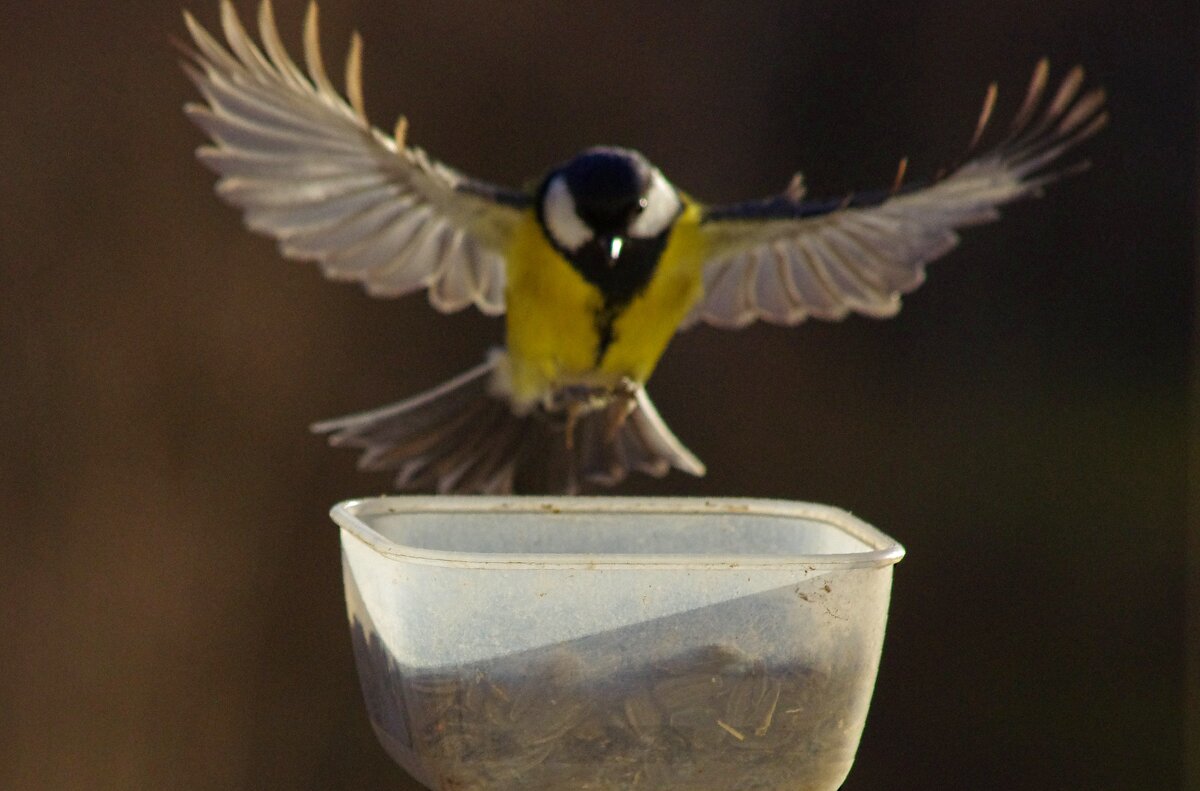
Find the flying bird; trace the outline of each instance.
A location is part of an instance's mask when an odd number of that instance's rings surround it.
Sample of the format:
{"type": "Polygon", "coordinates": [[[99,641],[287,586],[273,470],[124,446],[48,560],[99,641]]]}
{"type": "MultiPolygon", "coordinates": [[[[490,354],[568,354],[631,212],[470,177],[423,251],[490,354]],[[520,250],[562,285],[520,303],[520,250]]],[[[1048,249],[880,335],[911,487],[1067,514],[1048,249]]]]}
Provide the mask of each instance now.
{"type": "Polygon", "coordinates": [[[1071,69],[1056,90],[1048,91],[1049,65],[1038,62],[1025,97],[1001,142],[980,150],[998,94],[991,85],[962,164],[924,183],[905,183],[905,159],[889,188],[827,199],[810,199],[798,174],[779,195],[730,205],[707,206],[677,187],[637,151],[611,146],[592,147],[548,171],[531,190],[508,189],[466,176],[410,144],[403,116],[389,135],[367,121],[361,84],[362,42],[355,33],[346,59],[344,95],[331,82],[319,47],[317,5],[310,5],[304,27],[303,70],[282,44],[269,0],[258,7],[259,44],[247,33],[229,0],[221,0],[224,46],[185,11],[185,21],[194,43],[184,67],[205,101],[186,105],[186,113],[212,139],[196,155],[218,175],[217,195],[242,210],[248,228],[276,239],[284,257],[315,262],[330,279],[360,282],[371,296],[394,297],[424,290],[435,309],[448,313],[473,306],[487,315],[506,315],[506,342],[481,364],[432,390],[397,403],[313,425],[335,445],[361,449],[360,469],[393,470],[398,490],[432,489],[444,493],[575,492],[587,484],[616,485],[632,470],[660,477],[672,469],[703,476],[706,467],[667,429],[644,387],[674,333],[700,323],[735,329],[759,320],[792,326],[808,318],[837,320],[853,312],[882,319],[898,312],[901,296],[922,284],[926,265],[957,246],[959,229],[995,220],[1002,205],[1038,194],[1066,170],[1046,170],[1059,156],[1098,131],[1108,119],[1103,90],[1083,91],[1083,69],[1071,69]]]}

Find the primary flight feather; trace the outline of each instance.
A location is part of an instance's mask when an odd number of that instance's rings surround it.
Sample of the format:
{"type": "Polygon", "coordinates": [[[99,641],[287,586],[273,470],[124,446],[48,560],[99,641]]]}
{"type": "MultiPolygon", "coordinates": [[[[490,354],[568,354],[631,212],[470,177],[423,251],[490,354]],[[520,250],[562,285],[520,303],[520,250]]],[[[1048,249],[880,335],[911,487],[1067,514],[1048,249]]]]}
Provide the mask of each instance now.
{"type": "MultiPolygon", "coordinates": [[[[395,471],[396,488],[459,492],[575,492],[585,483],[615,485],[632,469],[660,477],[673,468],[701,476],[705,468],[667,428],[643,388],[674,332],[700,322],[738,328],[757,320],[793,325],[807,318],[839,319],[851,312],[885,318],[899,310],[901,296],[924,281],[924,266],[958,244],[958,229],[997,219],[999,206],[1040,192],[1058,174],[1045,167],[1106,123],[1103,91],[1082,92],[1083,70],[1074,68],[1047,102],[1048,65],[1041,61],[1005,140],[928,184],[903,185],[904,161],[891,189],[827,200],[808,200],[798,175],[781,195],[727,206],[706,207],[675,187],[637,151],[612,147],[593,147],[548,172],[533,191],[510,190],[467,177],[409,144],[403,117],[391,136],[368,123],[361,96],[362,41],[354,35],[346,61],[344,95],[332,84],[320,53],[316,4],[310,5],[304,28],[304,69],[291,58],[280,39],[269,0],[258,8],[259,46],[244,28],[229,0],[220,5],[224,46],[185,12],[195,49],[184,67],[205,99],[185,110],[212,140],[197,156],[218,174],[217,194],[242,210],[249,228],[277,239],[284,256],[316,262],[330,279],[359,281],[374,296],[397,296],[424,289],[435,308],[446,313],[474,305],[488,315],[506,314],[506,347],[489,354],[486,362],[433,390],[396,404],[314,425],[334,444],[360,448],[362,469],[395,471]]],[[[997,92],[991,86],[970,147],[973,152],[989,121],[997,92]]]]}

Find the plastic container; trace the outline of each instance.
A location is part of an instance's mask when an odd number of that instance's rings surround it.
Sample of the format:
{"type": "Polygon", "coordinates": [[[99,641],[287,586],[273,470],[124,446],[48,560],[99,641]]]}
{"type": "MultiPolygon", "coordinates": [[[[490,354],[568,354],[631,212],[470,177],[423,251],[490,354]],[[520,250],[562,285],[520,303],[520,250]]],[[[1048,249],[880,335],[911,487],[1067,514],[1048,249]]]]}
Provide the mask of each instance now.
{"type": "Polygon", "coordinates": [[[572,789],[797,789],[834,791],[849,772],[865,720],[881,652],[893,565],[904,555],[901,545],[843,511],[825,506],[777,501],[640,498],[385,497],[340,503],[331,514],[341,527],[346,598],[359,673],[370,719],[384,747],[401,766],[431,790],[572,789]]]}

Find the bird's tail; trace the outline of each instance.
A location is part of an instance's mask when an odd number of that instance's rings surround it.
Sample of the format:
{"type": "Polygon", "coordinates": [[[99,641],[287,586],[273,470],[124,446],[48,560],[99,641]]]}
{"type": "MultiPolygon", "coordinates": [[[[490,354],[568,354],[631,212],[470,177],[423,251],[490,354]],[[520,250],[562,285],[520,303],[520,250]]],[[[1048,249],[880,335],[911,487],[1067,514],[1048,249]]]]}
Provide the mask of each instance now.
{"type": "Polygon", "coordinates": [[[705,467],[666,427],[643,388],[623,399],[570,416],[568,412],[554,413],[539,407],[526,414],[517,414],[494,377],[505,362],[504,352],[493,352],[488,361],[418,396],[377,409],[320,422],[311,427],[315,433],[328,434],[330,445],[363,449],[357,467],[367,471],[397,470],[394,481],[398,490],[435,490],[440,493],[483,494],[534,493],[577,493],[586,482],[611,487],[624,479],[631,469],[661,478],[673,467],[693,475],[704,475],[705,467]]]}

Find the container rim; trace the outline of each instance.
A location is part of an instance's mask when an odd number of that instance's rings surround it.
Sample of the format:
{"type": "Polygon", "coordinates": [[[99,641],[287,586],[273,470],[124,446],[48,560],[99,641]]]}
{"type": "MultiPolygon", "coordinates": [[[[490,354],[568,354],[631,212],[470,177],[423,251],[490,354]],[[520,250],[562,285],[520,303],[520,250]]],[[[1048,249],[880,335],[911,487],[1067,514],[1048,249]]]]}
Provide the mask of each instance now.
{"type": "Polygon", "coordinates": [[[345,534],[352,536],[383,556],[425,564],[462,567],[560,569],[681,568],[703,569],[804,567],[808,569],[878,568],[895,564],[906,552],[898,542],[843,509],[814,503],[756,498],[643,497],[589,496],[560,497],[444,495],[440,496],[396,496],[351,499],[334,505],[329,514],[345,534]],[[873,548],[864,552],[822,554],[709,556],[682,554],[594,554],[488,553],[425,549],[395,542],[371,528],[361,517],[392,513],[508,513],[521,514],[572,513],[697,515],[718,513],[803,519],[828,524],[873,548]]]}

